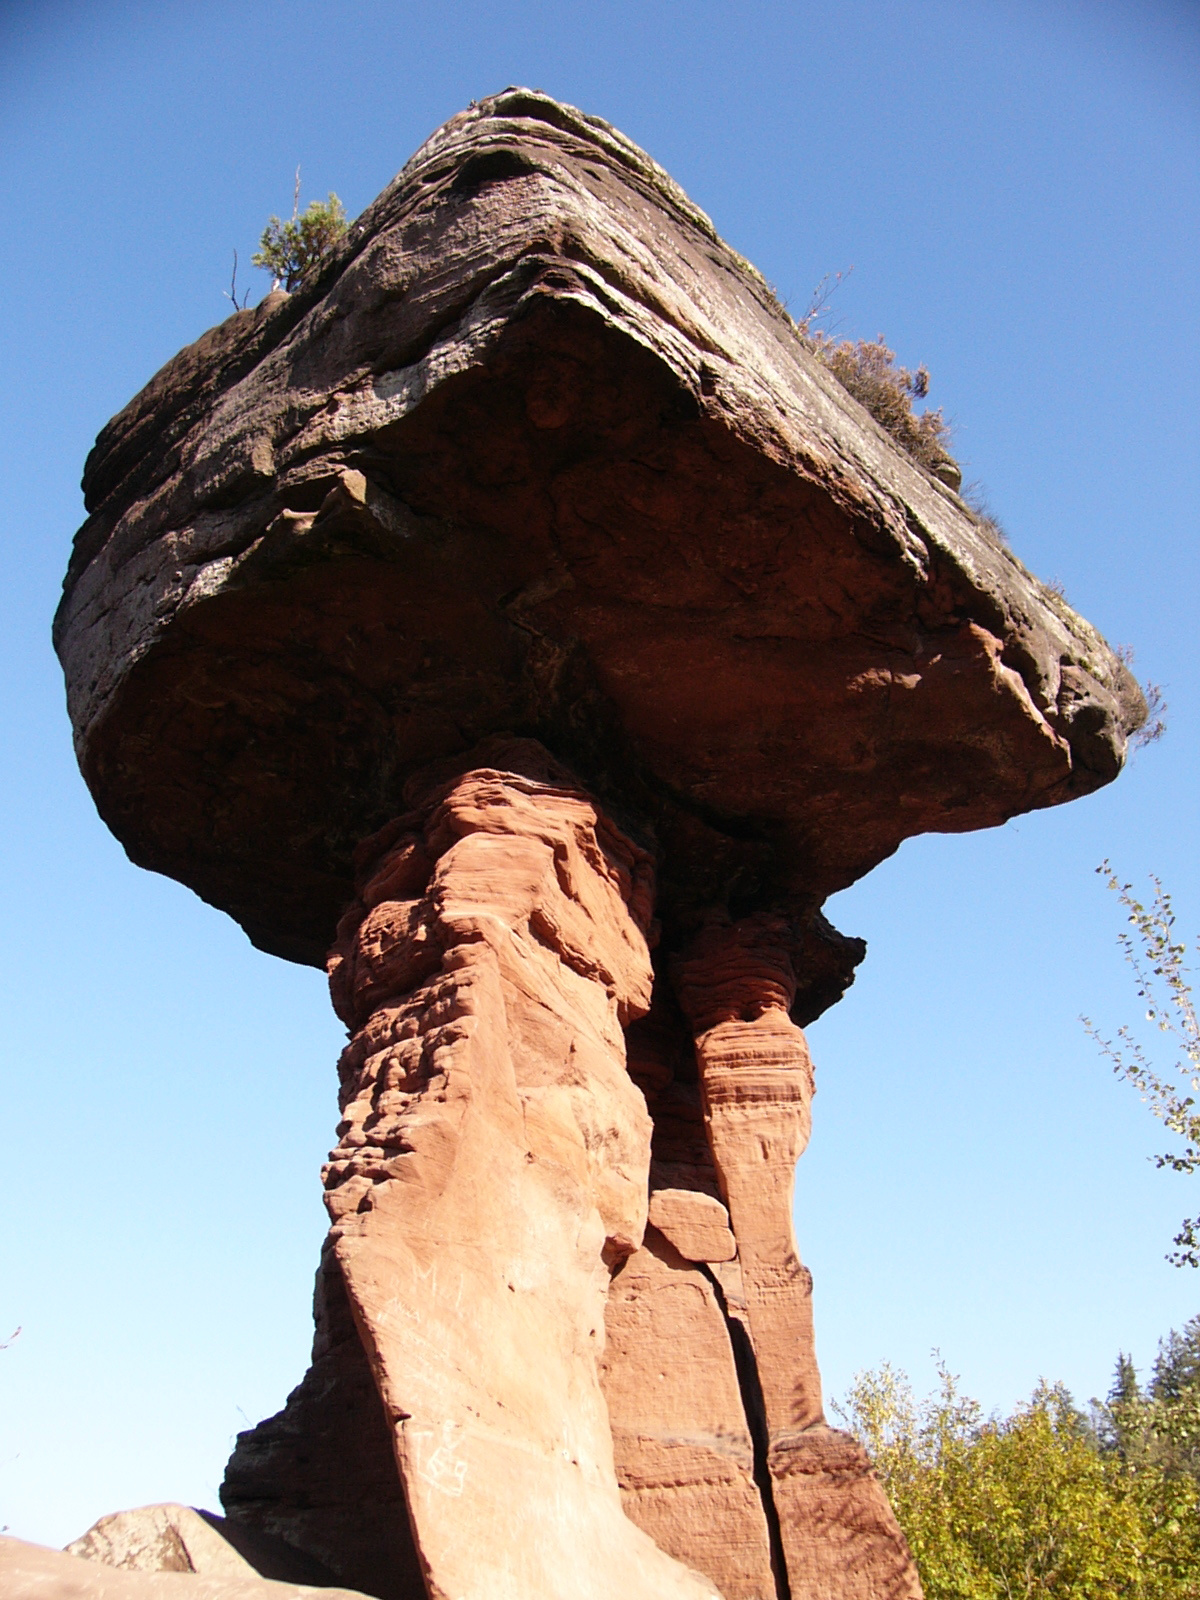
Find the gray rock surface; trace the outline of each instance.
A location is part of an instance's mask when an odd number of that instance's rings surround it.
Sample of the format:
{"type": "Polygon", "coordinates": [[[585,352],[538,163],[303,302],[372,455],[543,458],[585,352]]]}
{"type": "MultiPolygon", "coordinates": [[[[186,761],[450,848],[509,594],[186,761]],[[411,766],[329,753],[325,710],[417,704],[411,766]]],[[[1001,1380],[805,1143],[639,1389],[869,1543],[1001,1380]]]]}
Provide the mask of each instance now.
{"type": "Polygon", "coordinates": [[[176,1503],[162,1503],[106,1515],[65,1548],[67,1554],[129,1570],[148,1572],[188,1572],[204,1576],[263,1577],[286,1582],[331,1587],[338,1580],[317,1560],[270,1533],[241,1525],[227,1518],[176,1503]]]}

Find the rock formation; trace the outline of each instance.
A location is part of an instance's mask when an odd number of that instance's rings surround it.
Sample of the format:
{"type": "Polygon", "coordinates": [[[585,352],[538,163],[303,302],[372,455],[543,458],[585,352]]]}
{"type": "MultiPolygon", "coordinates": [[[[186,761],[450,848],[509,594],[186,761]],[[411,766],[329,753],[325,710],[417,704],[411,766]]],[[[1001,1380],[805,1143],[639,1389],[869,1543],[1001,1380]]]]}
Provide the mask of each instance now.
{"type": "MultiPolygon", "coordinates": [[[[148,1542],[141,1545],[130,1527],[118,1535],[119,1552],[101,1535],[102,1556],[94,1546],[82,1554],[58,1551],[0,1535],[0,1593],[8,1600],[364,1600],[364,1596],[334,1585],[330,1579],[304,1584],[265,1578],[228,1547],[222,1554],[206,1548],[197,1566],[188,1565],[188,1550],[198,1551],[195,1524],[203,1519],[189,1507],[146,1507],[101,1522],[139,1521],[148,1542]],[[134,1559],[111,1560],[118,1553],[134,1559]],[[133,1544],[126,1543],[125,1533],[133,1536],[133,1544]]],[[[213,1533],[217,1546],[223,1542],[213,1533]]]]}
{"type": "Polygon", "coordinates": [[[337,1583],[331,1572],[312,1557],[283,1540],[202,1511],[175,1503],[162,1503],[104,1517],[66,1548],[65,1554],[126,1571],[188,1573],[205,1577],[247,1580],[259,1577],[302,1586],[328,1588],[337,1583]]]}
{"type": "Polygon", "coordinates": [[[56,625],[80,763],[103,816],[136,862],[185,881],[274,954],[328,966],[334,1003],[351,1036],[340,1064],[342,1121],[324,1180],[332,1227],[318,1275],[313,1365],[282,1413],[239,1438],[222,1495],[232,1526],[275,1536],[380,1600],[487,1599],[898,1600],[921,1592],[905,1543],[861,1449],[825,1422],[813,1335],[812,1286],[791,1230],[793,1168],[808,1139],[814,1074],[801,1028],[842,994],[864,949],[825,922],[820,905],[918,832],[971,830],[1087,793],[1115,777],[1145,706],[1124,665],[1058,595],[1042,587],[950,489],[907,457],[812,355],[765,285],[658,166],[605,123],[522,89],[465,111],[432,136],[301,291],[236,314],[180,355],[102,432],[84,475],[87,504],[56,625]]]}

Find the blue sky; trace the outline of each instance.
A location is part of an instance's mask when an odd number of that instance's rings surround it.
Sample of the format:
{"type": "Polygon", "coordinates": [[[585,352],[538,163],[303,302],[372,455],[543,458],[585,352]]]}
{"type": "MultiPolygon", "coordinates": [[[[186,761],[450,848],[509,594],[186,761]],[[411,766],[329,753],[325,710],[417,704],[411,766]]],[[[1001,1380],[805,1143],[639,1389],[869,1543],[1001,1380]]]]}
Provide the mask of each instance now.
{"type": "Polygon", "coordinates": [[[75,768],[48,626],[81,505],[78,476],[95,433],[178,347],[224,316],[232,250],[246,265],[268,213],[287,211],[297,162],[308,198],[336,188],[352,214],[372,199],[434,126],[475,97],[523,81],[610,119],[663,163],[800,314],[820,277],[853,267],[833,303],[843,334],[885,335],[906,364],[927,363],[962,457],[1022,556],[1168,690],[1171,729],[1109,791],[984,835],[917,839],[829,907],[836,923],[871,945],[856,987],[810,1034],[819,1076],[815,1136],[798,1175],[798,1237],[816,1278],[819,1355],[835,1396],[857,1368],[890,1358],[928,1384],[935,1345],[985,1406],[1010,1407],[1043,1374],[1086,1396],[1105,1390],[1118,1348],[1148,1364],[1158,1336],[1200,1310],[1200,1281],[1162,1260],[1180,1216],[1200,1209],[1200,1187],[1150,1167],[1157,1130],[1131,1091],[1115,1083],[1078,1026],[1081,1011],[1112,1027],[1137,1009],[1115,947],[1119,909],[1092,870],[1105,855],[1135,880],[1156,869],[1174,890],[1183,928],[1199,933],[1196,374],[1200,355],[1200,8],[1164,0],[894,0],[412,4],[374,0],[207,0],[202,4],[6,2],[0,9],[0,372],[0,564],[0,1113],[6,1164],[0,1333],[23,1332],[0,1356],[0,1526],[59,1545],[108,1510],[165,1498],[212,1506],[233,1433],[278,1407],[307,1364],[311,1278],[324,1225],[317,1171],[331,1138],[339,1032],[318,974],[255,953],[235,926],[172,883],[134,869],[100,823],[75,768]]]}

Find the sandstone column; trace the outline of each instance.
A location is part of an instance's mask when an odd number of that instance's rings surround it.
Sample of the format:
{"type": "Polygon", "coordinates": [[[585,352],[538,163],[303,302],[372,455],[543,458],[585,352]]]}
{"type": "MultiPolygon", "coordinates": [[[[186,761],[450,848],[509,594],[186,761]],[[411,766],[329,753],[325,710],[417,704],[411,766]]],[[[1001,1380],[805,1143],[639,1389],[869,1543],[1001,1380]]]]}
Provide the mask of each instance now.
{"type": "Polygon", "coordinates": [[[854,1439],[825,1425],[813,1333],[811,1276],[798,1257],[792,1223],[793,1169],[810,1136],[813,1072],[804,1036],[788,1015],[796,990],[788,925],[783,918],[760,914],[732,924],[715,922],[703,931],[676,967],[676,993],[693,1026],[706,1128],[738,1255],[721,1273],[731,1314],[744,1317],[756,1369],[765,1426],[772,1516],[778,1527],[792,1600],[905,1600],[921,1593],[907,1546],[865,1454],[854,1439]]]}
{"type": "MultiPolygon", "coordinates": [[[[777,1600],[777,1576],[773,1569],[770,1530],[756,1473],[755,1445],[740,1386],[737,1362],[718,1289],[704,1263],[690,1259],[715,1248],[703,1240],[690,1241],[685,1255],[661,1229],[650,1226],[644,1244],[614,1276],[606,1315],[608,1342],[602,1371],[625,1513],[663,1549],[708,1574],[726,1600],[777,1600]]],[[[683,1197],[695,1201],[707,1198],[694,1193],[683,1197]]]]}
{"type": "Polygon", "coordinates": [[[622,1514],[599,1372],[610,1270],[639,1247],[645,1227],[651,1128],[642,1096],[626,1074],[622,1026],[650,1005],[651,863],[539,747],[510,748],[503,766],[468,771],[443,785],[360,852],[360,900],[342,921],[329,968],[335,1004],[354,1035],[341,1061],[344,1118],[325,1179],[335,1252],[392,1433],[416,1548],[431,1597],[528,1600],[538,1596],[712,1600],[714,1586],[665,1554],[622,1514]]]}

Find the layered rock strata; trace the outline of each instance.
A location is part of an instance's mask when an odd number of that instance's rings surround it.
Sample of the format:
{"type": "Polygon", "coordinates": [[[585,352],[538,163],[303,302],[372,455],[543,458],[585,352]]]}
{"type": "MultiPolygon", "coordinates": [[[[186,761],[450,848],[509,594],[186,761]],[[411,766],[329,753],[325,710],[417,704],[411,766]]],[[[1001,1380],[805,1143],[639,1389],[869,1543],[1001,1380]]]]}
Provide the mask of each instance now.
{"type": "Polygon", "coordinates": [[[524,89],[474,104],[433,135],[295,295],[274,294],[180,352],[102,433],[85,469],[86,506],[55,626],[80,764],[103,816],[135,861],[186,882],[276,955],[330,967],[335,1002],[353,1035],[341,1065],[344,1119],[325,1181],[334,1226],[319,1278],[314,1366],[281,1414],[241,1440],[224,1493],[231,1513],[386,1600],[521,1593],[524,1600],[722,1592],[730,1600],[908,1600],[916,1578],[859,1448],[823,1421],[808,1279],[790,1230],[791,1171],[808,1135],[811,1072],[800,1028],[842,995],[865,948],[827,924],[820,905],[917,833],[966,831],[1089,793],[1115,777],[1146,706],[1122,659],[947,486],[907,457],[823,367],[763,281],[659,167],[607,124],[524,89]]]}
{"type": "Polygon", "coordinates": [[[238,313],[174,359],[102,432],[84,472],[88,519],[78,533],[56,626],[80,763],[104,816],[136,862],[179,878],[235,917],[262,947],[320,966],[351,891],[355,845],[398,811],[411,772],[504,730],[537,735],[594,786],[653,820],[661,843],[661,915],[694,926],[711,905],[788,894],[809,910],[919,832],[978,828],[1092,791],[1117,775],[1127,730],[1145,714],[1136,684],[1094,629],[1032,576],[962,500],[911,460],[813,356],[763,280],[659,166],[606,123],[526,90],[508,90],[455,117],[427,141],[299,293],[238,313]]]}
{"type": "Polygon", "coordinates": [[[340,1066],[344,1121],[325,1177],[334,1249],[391,1433],[417,1554],[431,1595],[496,1597],[550,1594],[712,1597],[714,1587],[665,1554],[622,1513],[599,1371],[609,1275],[640,1244],[646,1225],[651,1120],[626,1070],[622,1025],[650,1008],[652,875],[648,856],[623,836],[560,768],[529,748],[510,752],[506,770],[476,768],[451,781],[362,850],[360,897],[342,923],[330,966],[334,1003],[353,1034],[340,1066]]]}
{"type": "Polygon", "coordinates": [[[528,741],[492,741],[486,766],[416,780],[423,799],[359,850],[359,889],[330,958],[331,993],[352,1037],[341,1063],[343,1118],[325,1181],[333,1227],[319,1280],[314,1366],[281,1415],[240,1438],[222,1493],[229,1514],[286,1539],[384,1600],[418,1600],[419,1595],[676,1593],[744,1600],[916,1594],[903,1542],[860,1450],[822,1425],[806,1274],[795,1257],[790,1218],[791,1171],[806,1139],[812,1076],[801,1032],[786,1016],[796,991],[786,921],[762,917],[704,932],[675,971],[680,1007],[654,991],[652,861],[544,749],[528,741]],[[814,1558],[810,1531],[825,1522],[842,1530],[827,1559],[814,1558]]]}
{"type": "Polygon", "coordinates": [[[756,1470],[756,1450],[722,1294],[700,1259],[683,1253],[651,1225],[642,1246],[620,1268],[612,1281],[606,1315],[607,1344],[602,1366],[603,1387],[609,1411],[616,1465],[625,1513],[662,1548],[711,1576],[725,1600],[775,1600],[778,1592],[771,1531],[756,1470]]]}
{"type": "Polygon", "coordinates": [[[907,1546],[863,1449],[852,1437],[825,1425],[813,1329],[811,1275],[798,1258],[791,1210],[795,1169],[810,1135],[813,1070],[804,1035],[789,1017],[796,990],[793,936],[784,918],[762,914],[731,924],[721,918],[699,935],[676,967],[676,993],[693,1027],[705,1123],[716,1171],[737,1244],[737,1259],[722,1271],[744,1323],[761,1393],[770,1498],[793,1596],[837,1596],[840,1600],[921,1594],[907,1546]]]}

